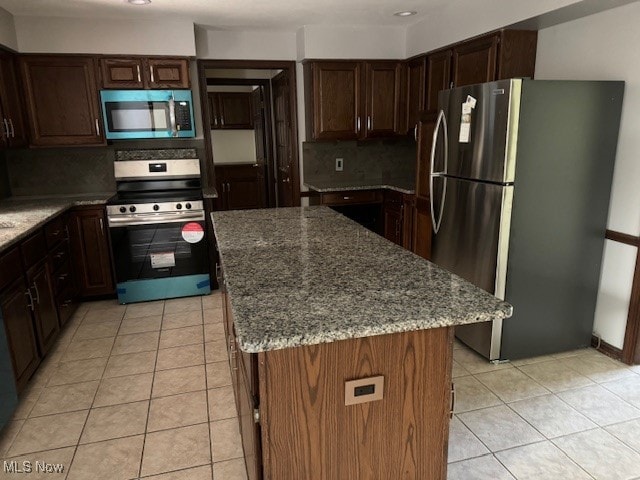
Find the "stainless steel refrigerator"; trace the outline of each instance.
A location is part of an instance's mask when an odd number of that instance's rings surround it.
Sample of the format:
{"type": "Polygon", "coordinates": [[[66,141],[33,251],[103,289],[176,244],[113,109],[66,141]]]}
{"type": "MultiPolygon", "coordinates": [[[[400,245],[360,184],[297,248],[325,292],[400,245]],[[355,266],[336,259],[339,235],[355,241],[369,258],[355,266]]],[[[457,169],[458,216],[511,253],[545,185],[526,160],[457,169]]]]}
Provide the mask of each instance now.
{"type": "Polygon", "coordinates": [[[432,261],[512,304],[515,311],[511,319],[458,327],[455,334],[460,340],[490,360],[508,360],[553,353],[589,345],[591,340],[624,88],[624,82],[604,81],[547,81],[512,79],[442,91],[439,95],[439,112],[432,145],[430,178],[433,231],[432,261]]]}

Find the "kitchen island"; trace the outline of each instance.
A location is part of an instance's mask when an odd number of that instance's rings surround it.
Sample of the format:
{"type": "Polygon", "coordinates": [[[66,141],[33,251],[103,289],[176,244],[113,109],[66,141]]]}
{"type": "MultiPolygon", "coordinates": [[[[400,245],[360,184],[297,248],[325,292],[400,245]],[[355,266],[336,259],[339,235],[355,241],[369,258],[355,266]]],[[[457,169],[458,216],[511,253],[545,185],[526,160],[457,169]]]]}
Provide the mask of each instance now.
{"type": "Polygon", "coordinates": [[[445,479],[449,417],[452,407],[451,373],[454,326],[510,317],[512,306],[371,232],[326,207],[309,207],[221,212],[211,214],[221,261],[220,279],[225,297],[225,327],[244,449],[250,479],[445,479]]]}

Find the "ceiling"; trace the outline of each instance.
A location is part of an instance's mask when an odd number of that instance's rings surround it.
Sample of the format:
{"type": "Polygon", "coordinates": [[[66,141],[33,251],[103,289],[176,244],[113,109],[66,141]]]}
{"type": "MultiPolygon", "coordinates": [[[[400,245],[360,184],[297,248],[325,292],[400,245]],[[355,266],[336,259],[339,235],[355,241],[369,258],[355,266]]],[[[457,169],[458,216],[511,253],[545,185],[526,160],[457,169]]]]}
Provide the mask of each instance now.
{"type": "Polygon", "coordinates": [[[139,6],[132,6],[124,0],[0,0],[0,6],[15,16],[47,16],[138,19],[150,19],[171,16],[193,21],[197,25],[224,28],[279,29],[295,29],[305,25],[392,25],[405,26],[425,17],[432,10],[446,3],[451,3],[451,0],[152,0],[151,5],[139,6]],[[411,10],[417,11],[418,15],[402,18],[393,16],[393,12],[411,10]]]}

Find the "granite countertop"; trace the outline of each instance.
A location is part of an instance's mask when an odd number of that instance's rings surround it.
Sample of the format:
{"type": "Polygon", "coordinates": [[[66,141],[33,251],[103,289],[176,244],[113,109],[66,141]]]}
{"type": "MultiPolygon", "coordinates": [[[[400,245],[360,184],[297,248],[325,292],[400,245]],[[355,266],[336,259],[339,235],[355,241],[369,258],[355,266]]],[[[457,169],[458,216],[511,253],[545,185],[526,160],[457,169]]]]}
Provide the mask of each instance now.
{"type": "Polygon", "coordinates": [[[371,232],[327,207],[296,207],[290,208],[216,212],[211,213],[240,347],[245,352],[258,352],[391,333],[474,323],[510,317],[512,312],[511,306],[456,276],[371,232]]]}
{"type": "Polygon", "coordinates": [[[74,206],[89,205],[97,205],[105,203],[113,196],[115,192],[108,192],[86,195],[34,197],[12,197],[0,201],[0,252],[25,237],[57,215],[74,206]],[[8,225],[12,228],[2,228],[8,225]]]}
{"type": "Polygon", "coordinates": [[[384,179],[378,180],[315,180],[303,183],[310,189],[317,192],[324,193],[338,191],[362,190],[383,189],[387,189],[396,191],[407,194],[415,194],[415,180],[384,179]]]}
{"type": "Polygon", "coordinates": [[[216,188],[214,187],[204,187],[202,190],[203,194],[203,198],[214,198],[212,199],[218,198],[218,193],[216,188]]]}

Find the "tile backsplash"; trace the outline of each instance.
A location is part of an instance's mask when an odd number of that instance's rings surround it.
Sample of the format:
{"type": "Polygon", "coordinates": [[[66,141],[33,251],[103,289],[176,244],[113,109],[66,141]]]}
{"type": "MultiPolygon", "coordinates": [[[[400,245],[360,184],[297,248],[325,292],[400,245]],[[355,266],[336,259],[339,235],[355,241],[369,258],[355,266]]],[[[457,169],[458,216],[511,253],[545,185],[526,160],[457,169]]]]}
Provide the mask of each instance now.
{"type": "MultiPolygon", "coordinates": [[[[135,158],[138,152],[147,156],[153,150],[164,149],[163,154],[170,148],[173,155],[184,153],[183,158],[205,158],[204,141],[197,139],[176,142],[168,141],[149,141],[121,142],[102,147],[52,148],[7,150],[4,154],[4,159],[0,154],[0,175],[4,173],[5,161],[8,180],[6,196],[29,196],[115,192],[116,186],[113,169],[113,164],[118,151],[132,151],[130,158],[135,158]]],[[[2,178],[0,178],[0,198],[4,193],[2,178]]],[[[203,178],[206,178],[206,166],[203,165],[203,178]]]]}
{"type": "Polygon", "coordinates": [[[336,180],[342,181],[357,180],[389,180],[393,179],[408,180],[415,180],[416,146],[414,141],[402,139],[391,141],[355,142],[303,142],[304,182],[336,180]],[[343,171],[339,172],[335,170],[336,158],[344,158],[343,171]]]}

